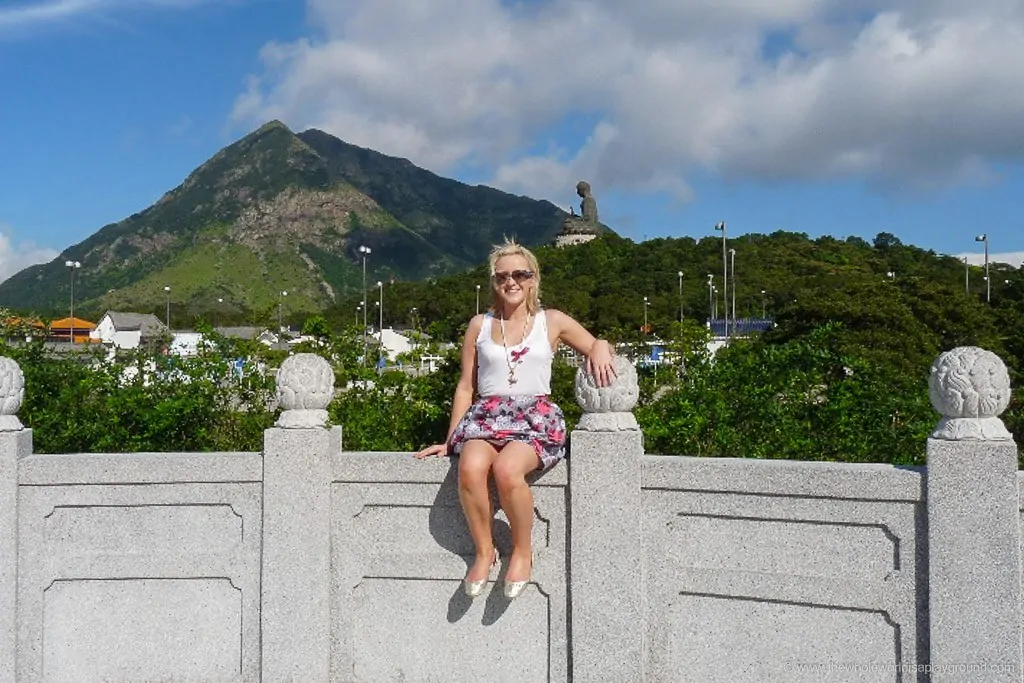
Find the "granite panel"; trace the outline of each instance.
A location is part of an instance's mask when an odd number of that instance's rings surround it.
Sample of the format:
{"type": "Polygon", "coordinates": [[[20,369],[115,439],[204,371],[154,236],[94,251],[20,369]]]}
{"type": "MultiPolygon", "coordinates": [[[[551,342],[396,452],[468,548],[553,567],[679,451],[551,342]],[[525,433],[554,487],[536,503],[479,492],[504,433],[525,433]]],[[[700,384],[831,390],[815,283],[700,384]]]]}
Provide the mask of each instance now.
{"type": "Polygon", "coordinates": [[[474,683],[480,681],[499,683],[539,683],[551,680],[549,653],[552,645],[550,598],[532,586],[506,610],[502,611],[500,590],[471,603],[462,597],[458,579],[432,580],[369,578],[360,582],[352,591],[350,604],[353,642],[351,670],[336,672],[335,679],[365,683],[474,683]],[[466,611],[457,619],[449,619],[456,609],[466,611]]]}
{"type": "Polygon", "coordinates": [[[899,671],[900,629],[881,612],[838,608],[813,604],[751,600],[729,597],[683,593],[666,606],[663,627],[653,632],[651,665],[648,670],[648,683],[769,683],[813,683],[838,681],[852,683],[913,680],[899,671]]]}
{"type": "Polygon", "coordinates": [[[44,591],[43,679],[49,683],[126,683],[138,681],[182,681],[227,682],[243,680],[242,641],[242,594],[228,579],[147,579],[93,580],[57,580],[44,591]]]}
{"type": "Polygon", "coordinates": [[[18,667],[18,683],[49,680],[59,672],[65,679],[117,681],[166,680],[165,672],[184,662],[185,670],[209,672],[212,680],[258,681],[260,674],[260,616],[261,494],[259,483],[114,485],[24,485],[19,488],[20,521],[18,667]],[[203,657],[193,660],[177,647],[191,638],[217,646],[191,648],[203,657]],[[158,656],[139,658],[162,641],[168,650],[158,656]],[[230,676],[226,672],[223,651],[235,651],[230,676]],[[93,614],[77,613],[86,606],[93,614]],[[83,632],[87,620],[92,630],[83,632]]]}
{"type": "Polygon", "coordinates": [[[797,463],[731,463],[708,467],[691,459],[671,465],[657,464],[657,474],[646,471],[643,498],[643,571],[648,601],[646,670],[657,680],[926,680],[916,665],[927,662],[928,633],[927,602],[926,515],[919,472],[869,466],[863,469],[841,467],[842,481],[824,485],[818,480],[829,470],[797,463]],[[832,664],[834,669],[823,679],[821,667],[796,665],[832,664]],[[700,653],[684,655],[687,648],[701,648],[700,653]]]}
{"type": "MultiPolygon", "coordinates": [[[[379,460],[401,464],[402,475],[391,482],[389,465],[382,466],[374,482],[363,466],[377,457],[358,454],[356,464],[342,462],[347,454],[335,458],[334,473],[356,481],[335,482],[332,487],[332,681],[568,681],[568,626],[566,490],[561,486],[535,484],[533,488],[535,512],[533,582],[521,597],[510,603],[502,594],[503,559],[484,595],[473,601],[463,594],[461,581],[475,553],[458,500],[455,462],[444,460],[422,463],[383,455],[379,460]]],[[[507,558],[511,543],[507,521],[499,508],[492,528],[500,554],[507,558]]]]}

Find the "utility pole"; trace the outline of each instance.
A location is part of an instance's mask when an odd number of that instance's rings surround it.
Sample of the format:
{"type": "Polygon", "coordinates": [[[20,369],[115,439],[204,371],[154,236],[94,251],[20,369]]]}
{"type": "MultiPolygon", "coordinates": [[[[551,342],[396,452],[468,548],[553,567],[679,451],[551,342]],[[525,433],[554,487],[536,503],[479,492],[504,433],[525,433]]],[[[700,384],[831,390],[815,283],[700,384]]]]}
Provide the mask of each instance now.
{"type": "Polygon", "coordinates": [[[679,303],[680,307],[679,312],[679,320],[681,324],[684,318],[683,299],[683,276],[684,274],[682,270],[678,271],[679,293],[679,303]]]}
{"type": "Polygon", "coordinates": [[[736,249],[729,249],[730,261],[730,270],[732,274],[732,313],[733,325],[735,329],[737,319],[736,312],[736,286],[735,263],[736,249]]]}
{"type": "MultiPolygon", "coordinates": [[[[727,247],[726,222],[720,222],[715,225],[715,231],[721,230],[722,235],[723,271],[723,281],[724,295],[727,296],[728,292],[728,272],[727,247]]],[[[729,326],[728,305],[726,300],[724,315],[724,335],[728,340],[729,334],[729,326]]]]}
{"type": "Polygon", "coordinates": [[[991,283],[989,267],[989,242],[987,234],[984,234],[976,236],[975,241],[980,242],[984,242],[985,248],[985,269],[986,291],[986,302],[990,304],[991,298],[991,283]]]}

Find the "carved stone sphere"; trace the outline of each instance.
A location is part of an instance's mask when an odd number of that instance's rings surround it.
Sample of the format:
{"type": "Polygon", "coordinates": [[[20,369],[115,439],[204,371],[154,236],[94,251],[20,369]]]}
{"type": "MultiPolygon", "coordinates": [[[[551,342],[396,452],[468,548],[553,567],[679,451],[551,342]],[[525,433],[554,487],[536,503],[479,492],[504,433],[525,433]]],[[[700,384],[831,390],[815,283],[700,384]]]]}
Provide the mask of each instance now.
{"type": "Polygon", "coordinates": [[[976,347],[958,347],[939,356],[932,366],[929,380],[930,400],[935,409],[946,418],[997,418],[1008,406],[1011,396],[1009,375],[1003,362],[995,353],[976,347]]]}
{"type": "Polygon", "coordinates": [[[0,357],[0,415],[7,416],[16,415],[22,404],[24,396],[24,375],[17,362],[7,357],[0,357]]]}
{"type": "Polygon", "coordinates": [[[300,353],[287,358],[277,372],[277,396],[280,407],[285,410],[325,410],[333,398],[334,388],[334,373],[329,363],[318,355],[307,353],[300,353]]]}
{"type": "Polygon", "coordinates": [[[616,375],[609,386],[599,388],[594,378],[582,366],[577,372],[575,380],[575,394],[578,402],[585,413],[629,413],[636,405],[639,395],[637,375],[635,368],[627,359],[621,356],[613,356],[612,363],[616,375]]]}

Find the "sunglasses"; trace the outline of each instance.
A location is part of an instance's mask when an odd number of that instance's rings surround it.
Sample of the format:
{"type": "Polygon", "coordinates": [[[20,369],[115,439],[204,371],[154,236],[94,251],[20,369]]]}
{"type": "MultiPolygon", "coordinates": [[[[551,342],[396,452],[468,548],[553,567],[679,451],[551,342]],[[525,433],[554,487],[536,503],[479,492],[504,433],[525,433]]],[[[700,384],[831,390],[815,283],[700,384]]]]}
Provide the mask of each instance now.
{"type": "Polygon", "coordinates": [[[534,276],[534,272],[530,270],[514,270],[510,272],[494,272],[491,277],[493,282],[497,285],[500,285],[505,283],[510,276],[516,284],[521,284],[533,278],[534,276]]]}

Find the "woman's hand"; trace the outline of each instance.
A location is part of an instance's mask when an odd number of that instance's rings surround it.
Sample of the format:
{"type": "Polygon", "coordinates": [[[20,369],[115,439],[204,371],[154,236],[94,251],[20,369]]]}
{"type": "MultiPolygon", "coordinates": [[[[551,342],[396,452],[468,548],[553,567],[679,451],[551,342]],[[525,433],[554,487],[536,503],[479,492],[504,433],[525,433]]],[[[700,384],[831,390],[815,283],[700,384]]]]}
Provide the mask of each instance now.
{"type": "Polygon", "coordinates": [[[612,349],[610,344],[606,341],[602,339],[596,339],[592,345],[590,351],[587,356],[587,372],[593,376],[597,384],[602,387],[609,386],[616,374],[612,365],[612,349]]]}
{"type": "Polygon", "coordinates": [[[447,444],[437,444],[428,447],[414,454],[414,457],[418,459],[425,459],[432,456],[437,457],[443,457],[447,455],[448,449],[447,444]]]}

